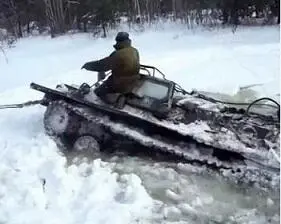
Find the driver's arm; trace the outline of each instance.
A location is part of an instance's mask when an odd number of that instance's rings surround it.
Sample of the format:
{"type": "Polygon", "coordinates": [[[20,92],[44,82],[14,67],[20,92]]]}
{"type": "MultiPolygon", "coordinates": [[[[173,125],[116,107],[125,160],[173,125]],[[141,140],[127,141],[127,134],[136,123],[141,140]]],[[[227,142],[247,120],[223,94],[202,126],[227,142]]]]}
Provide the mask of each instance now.
{"type": "Polygon", "coordinates": [[[115,53],[114,51],[111,55],[100,60],[95,61],[91,61],[84,64],[81,69],[85,68],[86,70],[100,72],[105,72],[112,69],[114,65],[115,57],[115,53]]]}

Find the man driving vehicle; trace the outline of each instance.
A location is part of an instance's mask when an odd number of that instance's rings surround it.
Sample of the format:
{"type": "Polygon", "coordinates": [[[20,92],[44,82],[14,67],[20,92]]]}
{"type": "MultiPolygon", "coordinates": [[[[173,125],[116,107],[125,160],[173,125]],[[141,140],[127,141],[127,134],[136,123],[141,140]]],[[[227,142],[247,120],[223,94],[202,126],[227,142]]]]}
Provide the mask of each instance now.
{"type": "Polygon", "coordinates": [[[140,63],[139,54],[138,50],[131,45],[131,41],[127,32],[119,32],[115,38],[116,44],[114,45],[115,51],[108,56],[100,60],[95,61],[91,61],[84,64],[81,69],[85,69],[91,71],[101,72],[105,72],[111,70],[112,74],[106,82],[107,84],[105,88],[98,95],[105,95],[113,93],[118,93],[123,94],[131,92],[135,84],[140,77],[139,73],[140,67],[140,63]]]}

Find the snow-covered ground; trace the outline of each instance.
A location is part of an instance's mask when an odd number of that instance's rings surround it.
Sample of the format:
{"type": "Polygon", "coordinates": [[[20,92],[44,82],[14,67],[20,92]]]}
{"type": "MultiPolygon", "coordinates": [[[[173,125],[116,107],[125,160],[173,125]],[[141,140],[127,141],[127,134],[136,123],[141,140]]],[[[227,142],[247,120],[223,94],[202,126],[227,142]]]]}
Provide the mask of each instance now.
{"type": "MultiPolygon", "coordinates": [[[[280,216],[279,211],[279,192],[261,192],[253,188],[234,186],[215,175],[191,166],[176,165],[154,162],[138,158],[109,158],[104,161],[98,159],[93,162],[67,166],[65,157],[60,154],[54,143],[44,132],[42,119],[45,108],[37,106],[19,110],[9,109],[0,111],[0,223],[74,223],[121,223],[269,223],[279,223],[280,216]]],[[[174,80],[187,90],[195,89],[228,94],[234,100],[243,100],[264,96],[279,98],[280,89],[279,66],[279,26],[257,28],[240,28],[234,35],[229,29],[212,31],[198,31],[194,32],[177,29],[156,32],[151,30],[144,33],[131,33],[132,42],[140,51],[142,63],[156,66],[166,74],[167,78],[174,80]],[[239,91],[239,87],[253,84],[262,84],[244,92],[239,91]]],[[[53,87],[59,82],[80,84],[84,82],[93,83],[97,80],[95,73],[80,70],[84,62],[108,55],[113,49],[113,35],[106,39],[94,39],[88,34],[76,34],[52,39],[45,37],[34,37],[22,39],[13,48],[6,51],[8,64],[1,53],[0,58],[0,104],[15,103],[41,98],[41,94],[28,88],[31,81],[53,87]]]]}

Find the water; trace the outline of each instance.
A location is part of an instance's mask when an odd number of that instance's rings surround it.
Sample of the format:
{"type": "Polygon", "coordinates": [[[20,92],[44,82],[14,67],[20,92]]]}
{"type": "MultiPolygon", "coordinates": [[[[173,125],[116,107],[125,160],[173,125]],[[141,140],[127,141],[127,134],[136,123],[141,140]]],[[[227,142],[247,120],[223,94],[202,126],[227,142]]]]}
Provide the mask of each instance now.
{"type": "Polygon", "coordinates": [[[147,223],[231,223],[261,223],[279,223],[280,217],[279,211],[280,209],[280,202],[279,191],[263,191],[256,188],[245,186],[238,186],[232,182],[227,181],[217,174],[200,167],[197,167],[186,164],[179,164],[155,161],[151,159],[147,158],[120,156],[115,156],[102,159],[113,164],[112,170],[120,175],[125,174],[135,174],[140,177],[143,185],[149,194],[156,202],[155,207],[154,214],[147,223]]]}

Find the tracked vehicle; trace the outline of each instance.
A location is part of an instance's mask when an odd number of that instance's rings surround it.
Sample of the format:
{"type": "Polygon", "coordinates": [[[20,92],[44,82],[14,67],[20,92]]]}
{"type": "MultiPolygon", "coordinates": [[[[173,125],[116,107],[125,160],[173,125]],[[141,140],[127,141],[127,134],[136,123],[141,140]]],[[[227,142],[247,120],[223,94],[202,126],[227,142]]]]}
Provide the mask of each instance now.
{"type": "Polygon", "coordinates": [[[173,160],[182,161],[203,166],[227,175],[234,175],[237,179],[271,185],[275,180],[278,187],[279,170],[278,154],[280,150],[279,145],[279,138],[280,126],[279,121],[280,105],[272,99],[266,98],[257,100],[248,105],[242,103],[238,105],[219,101],[195,91],[190,93],[186,92],[179,85],[167,79],[156,67],[141,65],[141,78],[130,94],[118,94],[112,95],[110,103],[100,95],[101,90],[106,87],[109,74],[92,86],[84,83],[80,86],[62,84],[53,89],[31,82],[31,88],[44,93],[44,97],[40,103],[47,107],[44,117],[44,126],[48,135],[53,137],[63,150],[70,151],[86,152],[94,155],[102,153],[110,153],[121,149],[133,154],[143,152],[150,154],[161,155],[173,160]],[[260,104],[262,100],[268,103],[260,104]],[[269,105],[269,101],[275,103],[269,105]],[[157,74],[163,75],[158,78],[157,74]]]}

